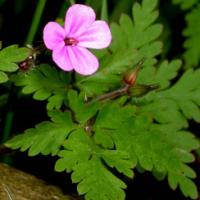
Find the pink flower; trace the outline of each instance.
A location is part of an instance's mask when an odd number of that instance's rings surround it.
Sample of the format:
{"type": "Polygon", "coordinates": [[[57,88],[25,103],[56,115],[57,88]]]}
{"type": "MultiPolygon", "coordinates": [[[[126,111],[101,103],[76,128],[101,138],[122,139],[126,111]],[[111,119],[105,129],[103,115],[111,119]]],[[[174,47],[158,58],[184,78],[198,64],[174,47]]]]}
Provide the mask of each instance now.
{"type": "Polygon", "coordinates": [[[112,38],[110,30],[106,22],[101,20],[95,20],[96,16],[94,10],[90,7],[83,5],[77,4],[73,4],[68,10],[66,14],[64,28],[55,22],[49,22],[45,27],[43,33],[43,39],[45,44],[47,48],[53,51],[52,56],[53,60],[61,69],[65,71],[69,71],[74,70],[80,74],[85,75],[89,75],[94,73],[98,69],[99,65],[98,59],[86,48],[100,49],[108,47],[110,43],[112,38]]]}

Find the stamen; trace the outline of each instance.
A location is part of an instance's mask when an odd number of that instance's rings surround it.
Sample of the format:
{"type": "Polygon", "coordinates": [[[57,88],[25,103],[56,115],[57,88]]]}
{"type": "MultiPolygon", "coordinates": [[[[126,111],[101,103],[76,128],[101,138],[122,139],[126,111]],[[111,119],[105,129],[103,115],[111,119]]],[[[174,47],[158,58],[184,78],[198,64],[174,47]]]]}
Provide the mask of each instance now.
{"type": "Polygon", "coordinates": [[[74,46],[78,44],[78,40],[77,40],[74,38],[66,38],[64,41],[66,46],[74,46]]]}

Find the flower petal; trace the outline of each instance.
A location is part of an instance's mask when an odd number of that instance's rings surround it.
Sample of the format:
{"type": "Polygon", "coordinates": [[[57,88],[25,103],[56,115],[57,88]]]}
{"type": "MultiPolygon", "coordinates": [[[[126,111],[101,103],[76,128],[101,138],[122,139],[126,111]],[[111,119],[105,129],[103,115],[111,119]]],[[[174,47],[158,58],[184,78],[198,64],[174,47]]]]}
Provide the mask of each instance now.
{"type": "Polygon", "coordinates": [[[70,60],[69,51],[68,49],[72,47],[65,46],[59,45],[61,46],[57,46],[53,51],[52,57],[54,62],[63,70],[66,71],[71,71],[73,68],[72,64],[70,60]]]}
{"type": "Polygon", "coordinates": [[[64,39],[66,34],[64,28],[61,27],[58,23],[54,22],[48,22],[43,31],[43,39],[45,44],[48,49],[52,50],[58,45],[61,43],[65,44],[64,43],[64,39]]]}
{"type": "Polygon", "coordinates": [[[108,25],[105,21],[97,20],[88,28],[86,32],[85,32],[80,36],[77,38],[79,42],[78,45],[83,47],[90,48],[99,49],[108,47],[110,45],[112,38],[112,36],[108,25]]]}
{"type": "Polygon", "coordinates": [[[65,21],[65,28],[68,37],[75,37],[75,38],[80,35],[87,30],[90,25],[95,21],[96,16],[94,11],[91,7],[79,4],[73,4],[68,10],[66,14],[65,21]]]}
{"type": "Polygon", "coordinates": [[[69,49],[69,54],[74,70],[80,74],[85,75],[90,75],[94,73],[98,69],[99,65],[99,63],[97,59],[91,52],[86,49],[82,47],[74,46],[75,47],[71,47],[70,51],[69,49]]]}

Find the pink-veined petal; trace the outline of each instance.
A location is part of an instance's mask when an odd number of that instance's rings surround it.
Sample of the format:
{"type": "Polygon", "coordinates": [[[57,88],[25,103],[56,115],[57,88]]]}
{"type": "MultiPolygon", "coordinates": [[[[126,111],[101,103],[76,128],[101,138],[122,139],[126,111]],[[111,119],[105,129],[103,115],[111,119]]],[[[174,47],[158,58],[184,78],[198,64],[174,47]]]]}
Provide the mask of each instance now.
{"type": "Polygon", "coordinates": [[[104,21],[98,20],[94,22],[82,35],[77,38],[79,42],[78,45],[84,47],[89,48],[100,49],[108,47],[110,45],[112,38],[112,37],[108,24],[104,21]]]}
{"type": "Polygon", "coordinates": [[[65,21],[65,28],[68,37],[77,37],[87,30],[90,25],[95,21],[96,16],[94,11],[91,7],[79,4],[73,4],[68,10],[66,14],[65,21]]]}
{"type": "Polygon", "coordinates": [[[69,54],[69,50],[68,49],[72,47],[65,46],[59,45],[61,46],[56,47],[53,51],[52,57],[54,62],[63,70],[66,71],[71,71],[73,68],[69,54]]]}
{"type": "Polygon", "coordinates": [[[50,22],[44,27],[43,34],[43,39],[45,44],[48,49],[52,50],[58,45],[61,43],[65,44],[64,43],[65,33],[64,27],[63,29],[58,23],[54,22],[50,22]]]}
{"type": "Polygon", "coordinates": [[[99,63],[96,57],[88,50],[82,47],[74,46],[76,47],[72,47],[69,51],[69,55],[71,60],[71,62],[75,71],[80,74],[85,75],[90,75],[94,73],[95,73],[99,66],[99,63]]]}

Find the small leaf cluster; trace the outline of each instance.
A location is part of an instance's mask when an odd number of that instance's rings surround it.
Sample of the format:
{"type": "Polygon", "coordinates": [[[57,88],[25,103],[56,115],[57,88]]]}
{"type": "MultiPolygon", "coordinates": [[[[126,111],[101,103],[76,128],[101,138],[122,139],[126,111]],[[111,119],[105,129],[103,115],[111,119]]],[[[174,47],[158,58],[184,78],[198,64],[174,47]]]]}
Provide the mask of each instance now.
{"type": "Polygon", "coordinates": [[[8,81],[8,77],[7,72],[15,72],[17,69],[18,71],[18,63],[19,63],[27,58],[29,54],[29,52],[28,48],[23,48],[25,47],[20,48],[16,45],[11,45],[13,46],[9,46],[3,49],[1,49],[0,54],[0,83],[3,83],[8,81]]]}

